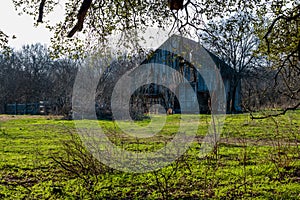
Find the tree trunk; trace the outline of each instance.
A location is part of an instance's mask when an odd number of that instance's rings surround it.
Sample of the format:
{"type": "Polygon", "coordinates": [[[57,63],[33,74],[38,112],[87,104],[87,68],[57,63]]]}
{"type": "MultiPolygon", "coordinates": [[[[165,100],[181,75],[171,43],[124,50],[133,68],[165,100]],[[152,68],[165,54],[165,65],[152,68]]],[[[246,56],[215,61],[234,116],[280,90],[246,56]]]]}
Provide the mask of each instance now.
{"type": "Polygon", "coordinates": [[[234,74],[233,81],[233,85],[231,91],[231,100],[230,113],[235,113],[237,111],[235,107],[236,99],[236,94],[239,81],[239,77],[238,77],[235,75],[234,74]]]}

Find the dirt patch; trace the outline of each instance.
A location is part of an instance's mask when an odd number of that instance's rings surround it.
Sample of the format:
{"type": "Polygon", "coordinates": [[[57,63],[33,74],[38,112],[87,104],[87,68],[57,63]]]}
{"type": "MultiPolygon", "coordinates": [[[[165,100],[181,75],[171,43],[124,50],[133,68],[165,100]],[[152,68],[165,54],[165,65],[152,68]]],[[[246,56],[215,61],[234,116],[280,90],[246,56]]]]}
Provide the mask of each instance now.
{"type": "Polygon", "coordinates": [[[6,174],[8,175],[5,175],[0,183],[3,185],[17,186],[19,185],[27,187],[30,187],[38,183],[40,181],[37,178],[31,175],[32,176],[28,176],[24,175],[23,177],[16,176],[11,174],[6,174]]]}
{"type": "MultiPolygon", "coordinates": [[[[220,138],[218,142],[222,144],[233,145],[242,146],[244,145],[249,146],[275,146],[277,145],[277,141],[269,139],[260,139],[242,138],[220,138]]],[[[298,141],[293,141],[281,140],[280,143],[280,145],[289,146],[297,146],[300,142],[298,141]]],[[[203,136],[198,136],[197,135],[196,140],[201,143],[204,138],[203,136]]]]}

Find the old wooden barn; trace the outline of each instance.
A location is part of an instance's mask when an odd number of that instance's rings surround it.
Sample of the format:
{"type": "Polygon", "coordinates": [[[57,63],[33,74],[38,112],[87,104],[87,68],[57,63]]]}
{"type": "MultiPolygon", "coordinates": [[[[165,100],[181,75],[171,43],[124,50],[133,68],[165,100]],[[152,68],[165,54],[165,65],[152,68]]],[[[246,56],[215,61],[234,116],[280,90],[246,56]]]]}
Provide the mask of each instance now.
{"type": "MultiPolygon", "coordinates": [[[[111,95],[116,83],[121,76],[129,71],[132,77],[132,82],[123,85],[124,90],[131,87],[136,88],[132,93],[129,105],[131,117],[146,113],[153,112],[158,112],[158,110],[152,109],[154,105],[161,105],[164,109],[159,111],[164,113],[170,108],[176,113],[181,113],[183,104],[185,107],[185,113],[210,113],[210,108],[211,96],[217,75],[219,74],[220,79],[224,86],[223,90],[225,98],[224,103],[219,105],[220,109],[226,109],[227,113],[231,111],[233,106],[235,111],[240,111],[241,95],[241,84],[239,82],[235,90],[233,90],[233,78],[235,74],[233,69],[215,55],[204,48],[198,43],[189,39],[174,35],[167,40],[158,48],[150,53],[138,66],[132,67],[125,67],[120,69],[121,63],[115,67],[111,66],[111,71],[115,71],[126,70],[117,76],[115,72],[107,74],[104,83],[108,81],[108,83],[102,85],[102,95],[98,95],[96,102],[97,117],[105,113],[111,113],[111,95]],[[166,87],[158,82],[168,79],[172,79],[174,86],[166,87]],[[135,82],[138,82],[146,79],[147,84],[137,87],[134,86],[135,82]],[[146,66],[147,74],[138,72],[141,66],[146,66]],[[196,68],[195,63],[200,63],[200,67],[196,68]],[[199,109],[194,109],[195,104],[199,105],[199,109]],[[192,88],[193,92],[188,92],[187,88],[192,88]],[[118,67],[118,70],[113,69],[118,67]],[[174,71],[179,72],[174,74],[174,71]]],[[[121,112],[127,112],[123,109],[129,104],[120,95],[117,99],[121,112]]]]}
{"type": "MultiPolygon", "coordinates": [[[[233,88],[233,78],[235,71],[223,61],[215,55],[204,48],[196,42],[192,40],[174,35],[170,38],[160,47],[149,55],[148,58],[141,63],[151,68],[153,83],[145,85],[136,90],[131,101],[131,107],[143,112],[149,112],[151,107],[156,104],[162,105],[165,109],[172,108],[175,113],[180,113],[181,111],[180,104],[190,105],[194,105],[195,102],[199,104],[199,109],[200,113],[210,113],[210,96],[212,91],[209,91],[209,84],[214,84],[209,81],[215,79],[214,74],[217,72],[210,72],[213,70],[217,69],[221,76],[224,84],[224,88],[226,95],[226,109],[228,113],[232,110],[239,111],[241,110],[240,106],[241,96],[240,98],[241,86],[240,81],[235,90],[233,88]],[[172,77],[173,81],[180,82],[176,87],[174,92],[163,86],[155,83],[159,82],[158,79],[165,79],[172,77]],[[168,76],[173,71],[163,67],[157,67],[158,63],[160,65],[165,65],[179,72],[185,79],[185,82],[179,77],[174,75],[168,76]],[[201,74],[192,63],[198,58],[198,63],[201,63],[201,68],[209,72],[201,74]],[[196,95],[194,95],[187,91],[186,87],[192,87],[196,95]],[[213,76],[208,79],[203,78],[203,74],[209,76],[213,76]],[[208,66],[203,65],[214,65],[215,68],[208,66]],[[235,95],[231,93],[235,91],[235,95]],[[233,105],[235,109],[231,109],[233,105]]],[[[191,108],[188,113],[193,113],[197,112],[191,108]]]]}

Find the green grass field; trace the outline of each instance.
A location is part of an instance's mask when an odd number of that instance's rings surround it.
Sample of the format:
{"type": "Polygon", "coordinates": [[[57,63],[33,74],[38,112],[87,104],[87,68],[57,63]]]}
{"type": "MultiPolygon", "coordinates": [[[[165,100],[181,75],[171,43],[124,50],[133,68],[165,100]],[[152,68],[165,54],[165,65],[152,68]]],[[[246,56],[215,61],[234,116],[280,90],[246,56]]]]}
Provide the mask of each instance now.
{"type": "MultiPolygon", "coordinates": [[[[74,121],[61,120],[57,117],[45,116],[0,116],[0,199],[143,199],[300,199],[300,111],[295,111],[279,117],[257,120],[251,120],[249,114],[227,115],[221,138],[213,152],[204,157],[199,157],[202,138],[207,132],[210,121],[210,115],[201,115],[196,139],[191,147],[185,154],[165,168],[152,172],[137,174],[123,172],[106,167],[93,158],[81,145],[76,134],[74,121]]],[[[162,147],[173,138],[174,134],[178,131],[179,123],[181,119],[180,115],[168,116],[165,127],[154,137],[146,139],[137,139],[124,134],[112,121],[102,121],[98,122],[113,143],[127,150],[134,151],[153,151],[162,147]]],[[[142,127],[148,125],[150,120],[136,122],[142,127]]]]}

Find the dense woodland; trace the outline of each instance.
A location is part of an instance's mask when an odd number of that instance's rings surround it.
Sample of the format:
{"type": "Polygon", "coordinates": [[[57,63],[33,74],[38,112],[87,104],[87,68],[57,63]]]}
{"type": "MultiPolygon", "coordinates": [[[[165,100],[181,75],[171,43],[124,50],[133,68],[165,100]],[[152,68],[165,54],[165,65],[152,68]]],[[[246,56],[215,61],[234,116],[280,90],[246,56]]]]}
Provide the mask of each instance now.
{"type": "Polygon", "coordinates": [[[67,114],[70,110],[72,89],[78,67],[78,62],[68,59],[58,59],[54,60],[50,58],[46,47],[40,44],[36,44],[34,45],[25,45],[21,50],[13,51],[10,57],[8,58],[3,55],[0,58],[0,82],[1,80],[0,89],[1,93],[0,100],[0,112],[3,113],[5,105],[11,103],[35,103],[41,101],[49,101],[56,107],[57,113],[52,114],[67,114]]]}

